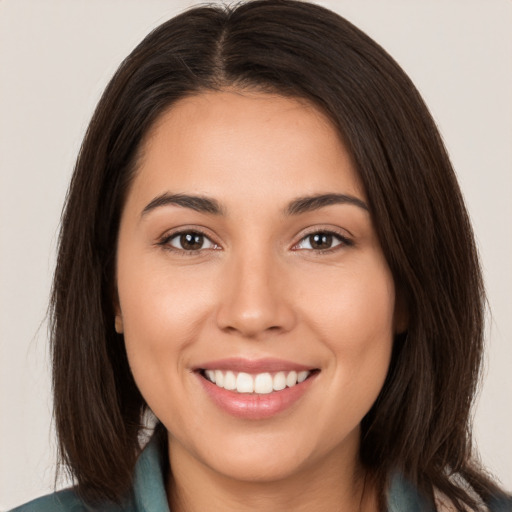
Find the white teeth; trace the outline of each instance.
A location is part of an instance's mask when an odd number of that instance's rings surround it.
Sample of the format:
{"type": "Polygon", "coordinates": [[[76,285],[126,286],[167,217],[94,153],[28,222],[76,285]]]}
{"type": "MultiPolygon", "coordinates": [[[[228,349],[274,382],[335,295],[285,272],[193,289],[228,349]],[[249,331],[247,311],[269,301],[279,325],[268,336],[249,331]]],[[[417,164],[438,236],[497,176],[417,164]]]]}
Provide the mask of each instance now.
{"type": "Polygon", "coordinates": [[[236,373],[232,371],[212,370],[206,370],[203,375],[210,381],[219,387],[239,393],[245,393],[268,394],[274,391],[280,391],[288,387],[292,387],[304,381],[312,373],[309,371],[304,371],[298,372],[294,371],[286,372],[282,371],[278,372],[272,376],[269,372],[253,375],[244,372],[236,373]]]}
{"type": "Polygon", "coordinates": [[[278,391],[286,388],[286,383],[287,379],[285,373],[283,372],[279,372],[274,376],[273,383],[273,390],[278,391]]]}
{"type": "Polygon", "coordinates": [[[223,387],[224,379],[224,375],[222,371],[220,370],[215,370],[215,382],[217,386],[222,387],[223,387]]]}
{"type": "Polygon", "coordinates": [[[294,386],[297,382],[297,372],[293,371],[290,371],[286,378],[286,384],[289,388],[290,387],[294,386]]]}
{"type": "Polygon", "coordinates": [[[254,392],[260,394],[267,394],[273,392],[273,381],[272,376],[268,373],[257,374],[254,380],[254,392]]]}
{"type": "Polygon", "coordinates": [[[242,372],[238,374],[236,381],[236,390],[240,393],[252,393],[254,390],[254,381],[253,377],[249,374],[242,372]]]}
{"type": "Polygon", "coordinates": [[[297,378],[297,382],[300,383],[304,381],[308,376],[310,372],[308,371],[302,371],[298,373],[297,378]]]}
{"type": "Polygon", "coordinates": [[[228,371],[225,376],[224,380],[223,387],[228,390],[232,390],[236,389],[236,377],[234,373],[230,371],[228,371]]]}

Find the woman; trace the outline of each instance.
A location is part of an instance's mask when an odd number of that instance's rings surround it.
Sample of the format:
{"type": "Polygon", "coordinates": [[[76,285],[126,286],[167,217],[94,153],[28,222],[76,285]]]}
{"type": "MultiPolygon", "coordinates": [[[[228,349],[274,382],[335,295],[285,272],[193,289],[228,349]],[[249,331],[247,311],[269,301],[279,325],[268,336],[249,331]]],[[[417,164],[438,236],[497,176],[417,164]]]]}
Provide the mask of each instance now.
{"type": "Polygon", "coordinates": [[[432,119],[411,82],[384,51],[348,22],[321,7],[294,1],[263,1],[232,8],[197,8],[167,22],[151,34],[127,58],[105,91],[85,138],[72,181],[63,222],[52,304],[55,414],[62,458],[78,482],[76,489],[38,500],[23,510],[80,510],[87,502],[98,509],[137,510],[370,510],[510,509],[510,500],[479,468],[471,455],[469,415],[482,353],[483,290],[471,228],[451,166],[432,119]],[[139,444],[143,421],[149,409],[158,417],[155,433],[141,456],[139,444]]]}

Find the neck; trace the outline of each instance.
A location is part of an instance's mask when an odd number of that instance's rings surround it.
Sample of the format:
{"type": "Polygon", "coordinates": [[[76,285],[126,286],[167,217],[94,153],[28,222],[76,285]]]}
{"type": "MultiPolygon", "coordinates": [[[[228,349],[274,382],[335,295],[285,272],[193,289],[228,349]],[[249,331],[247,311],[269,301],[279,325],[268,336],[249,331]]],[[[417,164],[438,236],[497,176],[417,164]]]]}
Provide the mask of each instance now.
{"type": "Polygon", "coordinates": [[[168,499],[172,512],[197,512],[207,510],[211,512],[251,512],[271,510],[302,512],[337,512],[341,511],[374,512],[378,511],[378,499],[377,488],[359,464],[357,456],[351,459],[337,459],[338,453],[306,466],[293,474],[278,480],[268,481],[241,481],[222,474],[203,464],[191,455],[177,442],[169,442],[170,460],[173,470],[168,483],[168,499]]]}

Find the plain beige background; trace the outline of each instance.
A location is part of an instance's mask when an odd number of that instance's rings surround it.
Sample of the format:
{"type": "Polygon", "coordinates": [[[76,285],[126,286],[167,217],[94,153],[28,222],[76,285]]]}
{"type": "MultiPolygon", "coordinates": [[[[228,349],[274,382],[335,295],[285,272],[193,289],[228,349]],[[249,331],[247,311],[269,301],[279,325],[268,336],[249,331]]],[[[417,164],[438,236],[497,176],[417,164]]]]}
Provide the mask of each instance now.
{"type": "MultiPolygon", "coordinates": [[[[62,203],[80,142],[97,100],[116,67],[149,30],[195,2],[176,0],[0,0],[0,489],[0,511],[52,490],[55,466],[45,317],[62,203]]],[[[492,314],[488,328],[489,348],[483,389],[476,412],[475,425],[476,441],[485,462],[508,489],[512,489],[512,209],[512,0],[335,0],[320,2],[348,18],[383,45],[405,69],[423,94],[438,123],[452,157],[473,220],[483,263],[492,314]]]]}

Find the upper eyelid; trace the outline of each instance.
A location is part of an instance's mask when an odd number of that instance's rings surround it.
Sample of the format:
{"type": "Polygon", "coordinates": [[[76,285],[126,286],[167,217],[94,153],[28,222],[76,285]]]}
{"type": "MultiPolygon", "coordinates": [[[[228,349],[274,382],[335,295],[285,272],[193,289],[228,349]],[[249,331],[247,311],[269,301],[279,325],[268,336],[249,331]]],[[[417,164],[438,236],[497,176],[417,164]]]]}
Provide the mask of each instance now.
{"type": "MultiPolygon", "coordinates": [[[[185,249],[180,249],[172,246],[169,242],[173,239],[187,233],[194,233],[199,234],[210,241],[217,248],[221,249],[222,245],[213,237],[209,234],[203,229],[199,227],[182,227],[169,230],[157,238],[156,245],[168,248],[177,251],[188,251],[185,249]]],[[[198,249],[191,252],[199,252],[206,249],[198,249]]]]}
{"type": "MultiPolygon", "coordinates": [[[[301,249],[305,251],[310,251],[316,253],[323,253],[327,252],[336,251],[340,247],[349,247],[355,245],[351,233],[350,235],[346,234],[346,230],[338,229],[332,227],[326,228],[312,227],[312,229],[306,233],[302,233],[300,238],[295,242],[293,244],[291,248],[293,250],[301,243],[309,237],[318,233],[324,233],[332,235],[337,238],[341,243],[333,247],[326,249],[320,249],[316,250],[310,249],[301,249]],[[345,231],[343,233],[339,231],[345,231]]],[[[297,251],[300,249],[295,249],[297,251]]]]}
{"type": "Polygon", "coordinates": [[[301,232],[295,244],[307,237],[313,235],[317,233],[326,233],[334,235],[346,240],[348,239],[352,240],[353,236],[348,230],[342,228],[328,227],[323,227],[314,226],[305,229],[301,232]]]}
{"type": "Polygon", "coordinates": [[[217,243],[213,238],[214,238],[207,229],[200,226],[194,226],[192,227],[184,226],[170,229],[166,231],[160,236],[158,238],[159,240],[170,239],[176,236],[188,233],[195,233],[200,234],[212,241],[212,242],[217,243]]]}
{"type": "Polygon", "coordinates": [[[332,235],[341,239],[348,239],[349,237],[342,234],[336,231],[328,230],[314,230],[302,236],[299,241],[304,240],[304,239],[316,234],[325,234],[332,235]]]}

